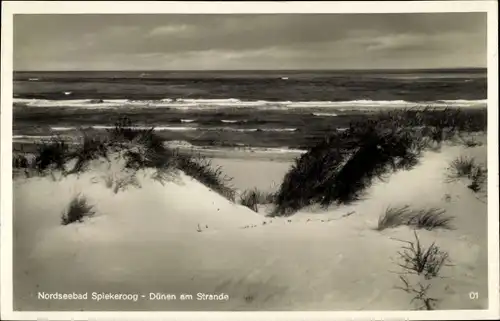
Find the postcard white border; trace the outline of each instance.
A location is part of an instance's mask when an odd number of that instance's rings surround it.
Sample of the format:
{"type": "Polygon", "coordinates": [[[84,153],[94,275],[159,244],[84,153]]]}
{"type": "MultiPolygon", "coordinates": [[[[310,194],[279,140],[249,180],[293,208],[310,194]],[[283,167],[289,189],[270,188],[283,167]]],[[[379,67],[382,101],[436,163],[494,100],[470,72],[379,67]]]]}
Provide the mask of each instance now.
{"type": "Polygon", "coordinates": [[[1,230],[0,234],[1,274],[1,315],[0,319],[13,320],[70,320],[108,319],[125,320],[150,320],[163,319],[187,320],[202,319],[206,321],[213,320],[372,320],[439,320],[496,319],[500,316],[499,299],[499,252],[498,233],[499,229],[498,184],[498,3],[494,1],[407,1],[387,2],[379,1],[347,2],[349,1],[327,2],[304,1],[300,2],[183,2],[119,1],[18,1],[20,2],[2,2],[1,101],[1,121],[0,196],[1,230]],[[238,13],[401,13],[404,12],[487,12],[488,16],[488,166],[488,204],[489,298],[489,310],[393,311],[356,311],[304,312],[47,312],[43,311],[23,312],[13,311],[12,292],[13,288],[12,275],[12,147],[12,112],[13,82],[12,77],[13,23],[13,14],[44,14],[113,13],[120,14],[175,13],[208,14],[221,13],[225,14],[238,13]]]}

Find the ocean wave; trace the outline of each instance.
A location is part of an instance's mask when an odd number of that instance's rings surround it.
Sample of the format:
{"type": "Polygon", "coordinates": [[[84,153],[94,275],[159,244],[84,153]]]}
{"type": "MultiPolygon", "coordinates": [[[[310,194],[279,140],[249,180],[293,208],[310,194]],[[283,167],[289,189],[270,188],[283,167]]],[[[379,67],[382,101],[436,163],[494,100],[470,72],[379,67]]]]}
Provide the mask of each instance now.
{"type": "Polygon", "coordinates": [[[200,130],[213,131],[226,131],[245,132],[293,132],[299,130],[296,128],[245,128],[223,127],[214,127],[212,128],[200,128],[200,130]]]}
{"type": "MultiPolygon", "coordinates": [[[[249,122],[249,120],[248,119],[236,120],[223,120],[225,119],[218,121],[225,124],[244,124],[249,122]]],[[[259,123],[259,121],[257,121],[255,122],[259,123]]],[[[263,121],[264,123],[266,122],[264,121],[263,121]]]]}
{"type": "Polygon", "coordinates": [[[298,154],[302,154],[307,152],[307,150],[291,148],[285,146],[283,147],[268,147],[246,146],[220,146],[216,147],[212,146],[205,146],[193,145],[186,141],[167,141],[163,144],[168,147],[173,148],[187,149],[193,151],[218,152],[238,151],[243,152],[271,153],[277,153],[282,154],[289,153],[298,154]]]}
{"type": "MultiPolygon", "coordinates": [[[[218,147],[212,146],[204,146],[194,145],[187,141],[177,141],[166,141],[163,143],[165,147],[174,148],[187,149],[193,151],[220,152],[235,151],[246,152],[269,153],[278,153],[283,154],[287,153],[300,154],[307,152],[306,150],[290,148],[285,146],[283,147],[269,147],[247,146],[222,146],[218,147]]],[[[48,141],[51,139],[56,137],[63,138],[63,137],[52,135],[13,135],[12,139],[14,142],[23,143],[37,143],[41,141],[48,141]]],[[[80,143],[80,141],[74,137],[68,137],[65,140],[67,144],[75,145],[80,143]]]]}
{"type": "MultiPolygon", "coordinates": [[[[114,126],[98,125],[91,126],[85,126],[75,127],[77,126],[67,127],[55,126],[51,127],[51,131],[76,131],[82,129],[108,130],[115,128],[114,126]]],[[[183,131],[196,130],[199,128],[193,127],[183,127],[177,126],[179,127],[169,126],[159,126],[154,128],[155,131],[183,131]]],[[[134,126],[130,127],[125,127],[123,128],[130,129],[143,130],[147,130],[151,129],[151,126],[134,126]]]]}
{"type": "Polygon", "coordinates": [[[50,128],[52,129],[50,130],[57,131],[70,131],[78,129],[75,127],[65,127],[55,126],[50,128]]]}
{"type": "Polygon", "coordinates": [[[283,110],[297,108],[334,108],[352,110],[371,108],[388,108],[433,107],[485,107],[487,103],[487,99],[475,100],[444,100],[413,102],[402,100],[362,100],[340,101],[306,101],[302,102],[282,101],[266,101],[262,100],[252,101],[243,101],[235,98],[225,99],[180,99],[140,100],[112,99],[111,100],[93,99],[56,100],[36,99],[14,98],[14,106],[41,107],[56,107],[77,108],[98,109],[127,108],[162,108],[185,109],[211,109],[234,108],[253,108],[267,110],[279,109],[283,110]]]}
{"type": "Polygon", "coordinates": [[[41,140],[48,139],[56,137],[55,135],[13,135],[12,138],[14,140],[30,140],[28,139],[35,140],[41,140]]]}
{"type": "MultiPolygon", "coordinates": [[[[156,126],[152,129],[155,131],[194,131],[198,130],[203,131],[223,131],[246,132],[293,132],[299,130],[296,128],[245,128],[223,127],[204,127],[170,126],[156,126]]],[[[63,131],[75,131],[83,129],[106,130],[115,128],[114,126],[100,125],[94,125],[90,126],[54,126],[50,127],[51,130],[56,132],[63,131]]],[[[134,126],[130,127],[123,127],[129,129],[144,130],[148,130],[152,128],[152,126],[134,126]]]]}
{"type": "Polygon", "coordinates": [[[200,149],[207,151],[228,151],[226,150],[236,151],[251,152],[264,153],[277,154],[275,153],[283,154],[287,153],[298,154],[303,154],[307,152],[307,150],[297,149],[285,147],[256,147],[246,146],[244,147],[222,147],[218,148],[208,147],[197,147],[200,149]]]}
{"type": "Polygon", "coordinates": [[[334,117],[339,116],[335,113],[312,113],[312,115],[319,117],[334,117]]]}
{"type": "Polygon", "coordinates": [[[294,132],[298,130],[297,128],[263,128],[262,131],[267,132],[294,132]]]}
{"type": "MultiPolygon", "coordinates": [[[[156,126],[155,128],[154,126],[154,131],[189,131],[198,130],[198,128],[196,127],[171,126],[170,126],[156,126]]],[[[104,130],[116,128],[114,126],[110,126],[94,125],[96,126],[91,126],[92,129],[100,130],[104,130]]],[[[147,130],[149,130],[153,127],[149,126],[133,126],[131,127],[123,127],[126,129],[147,130]]]]}
{"type": "Polygon", "coordinates": [[[13,142],[22,143],[30,143],[45,142],[49,142],[54,139],[63,140],[68,144],[78,144],[78,142],[77,141],[73,141],[73,137],[68,136],[54,135],[48,134],[46,135],[14,135],[12,136],[12,140],[13,142]]]}

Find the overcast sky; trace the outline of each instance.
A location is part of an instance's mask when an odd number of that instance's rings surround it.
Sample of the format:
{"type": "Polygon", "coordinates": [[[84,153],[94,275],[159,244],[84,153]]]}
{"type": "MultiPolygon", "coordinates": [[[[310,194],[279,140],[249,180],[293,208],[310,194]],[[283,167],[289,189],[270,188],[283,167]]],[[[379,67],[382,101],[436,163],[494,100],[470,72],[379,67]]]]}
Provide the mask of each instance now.
{"type": "Polygon", "coordinates": [[[263,69],[372,69],[486,67],[486,13],[434,13],[420,14],[401,14],[243,15],[45,15],[17,15],[14,19],[14,70],[184,70],[263,69]]]}

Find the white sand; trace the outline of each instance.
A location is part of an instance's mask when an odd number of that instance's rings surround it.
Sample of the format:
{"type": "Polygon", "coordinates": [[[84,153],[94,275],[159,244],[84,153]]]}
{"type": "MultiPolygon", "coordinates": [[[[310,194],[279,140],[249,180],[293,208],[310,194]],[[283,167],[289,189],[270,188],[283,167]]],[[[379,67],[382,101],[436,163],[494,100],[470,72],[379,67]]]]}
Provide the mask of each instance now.
{"type": "Polygon", "coordinates": [[[232,177],[231,183],[237,190],[247,190],[255,188],[264,191],[276,191],[279,187],[285,175],[288,171],[293,162],[292,159],[286,160],[256,159],[251,161],[238,158],[213,158],[211,163],[215,166],[221,166],[224,172],[227,176],[232,177]]]}
{"type": "MultiPolygon", "coordinates": [[[[375,231],[378,219],[387,206],[409,204],[416,207],[440,206],[455,217],[453,230],[418,231],[419,236],[426,245],[433,241],[449,253],[454,266],[443,268],[442,275],[448,278],[433,280],[430,295],[441,300],[438,304],[439,309],[487,309],[487,206],[461,182],[444,183],[445,168],[454,157],[465,152],[484,158],[486,147],[471,148],[447,147],[440,153],[429,153],[418,167],[408,172],[399,172],[369,189],[366,199],[355,204],[315,214],[305,210],[289,218],[270,218],[230,202],[184,175],[164,185],[149,178],[150,172],[137,175],[141,186],[114,194],[98,177],[113,171],[96,165],[94,170],[78,178],[69,177],[55,183],[50,177],[14,181],[14,310],[269,310],[405,310],[414,308],[410,295],[394,288],[400,284],[396,272],[400,270],[394,262],[402,243],[391,238],[413,240],[413,231],[407,227],[375,231]],[[148,294],[152,292],[174,293],[228,293],[230,301],[151,301],[141,297],[138,301],[49,301],[36,299],[37,291],[54,292],[108,292],[148,294]],[[87,196],[98,212],[96,216],[83,222],[62,226],[60,222],[61,213],[75,194],[80,192],[87,196]],[[479,292],[479,300],[469,300],[470,291],[479,292]],[[445,201],[445,194],[450,194],[450,202],[445,201]],[[352,211],[356,212],[348,217],[341,216],[352,211]]],[[[288,166],[286,162],[218,159],[214,162],[224,166],[228,174],[235,176],[235,185],[241,189],[256,187],[264,189],[284,175],[288,166]]]]}

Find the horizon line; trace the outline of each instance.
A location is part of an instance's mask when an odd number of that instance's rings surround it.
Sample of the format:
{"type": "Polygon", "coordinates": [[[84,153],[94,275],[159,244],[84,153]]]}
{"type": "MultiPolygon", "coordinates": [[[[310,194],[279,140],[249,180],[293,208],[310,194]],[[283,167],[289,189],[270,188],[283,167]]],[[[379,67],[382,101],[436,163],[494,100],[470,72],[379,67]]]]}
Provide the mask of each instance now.
{"type": "Polygon", "coordinates": [[[317,68],[309,69],[99,69],[76,69],[52,70],[48,69],[40,70],[13,70],[13,72],[253,72],[259,72],[268,71],[272,72],[281,71],[351,71],[427,71],[450,70],[487,70],[487,67],[440,67],[438,68],[370,68],[362,69],[364,68],[348,69],[321,69],[317,68]]]}

